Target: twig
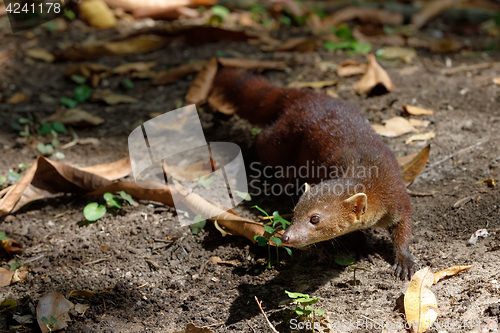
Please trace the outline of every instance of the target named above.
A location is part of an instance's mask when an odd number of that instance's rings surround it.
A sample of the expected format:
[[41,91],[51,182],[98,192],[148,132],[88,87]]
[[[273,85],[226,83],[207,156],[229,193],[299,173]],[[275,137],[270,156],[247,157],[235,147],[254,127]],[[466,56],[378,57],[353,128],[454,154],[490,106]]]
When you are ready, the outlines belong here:
[[488,139],[488,140],[480,142],[455,152],[456,153],[451,154],[440,160],[430,165],[429,165],[428,169],[432,168],[464,152],[466,152],[485,143],[489,142],[491,139],[492,138]]
[[109,261],[109,258],[101,258],[103,259],[99,259],[89,262],[88,262],[82,265],[85,265],[83,266],[95,264],[106,261]]
[[254,296],[259,308],[265,319],[267,323],[273,332],[274,333],[279,333],[274,327],[269,320],[263,309],[261,305],[262,301],[259,301],[257,297],[258,296]]
[[29,259],[25,261],[23,261],[23,264],[29,263],[43,258],[45,255],[45,253],[42,254],[36,257]]
[[500,63],[488,62],[490,63],[482,63],[471,65],[463,65],[451,68],[443,71],[443,74],[448,75],[449,75],[464,71],[470,71],[475,70],[488,69],[496,66],[500,64]]
[[256,333],[255,329],[252,327],[248,321],[247,319],[246,322],[246,323],[249,328],[255,333]]

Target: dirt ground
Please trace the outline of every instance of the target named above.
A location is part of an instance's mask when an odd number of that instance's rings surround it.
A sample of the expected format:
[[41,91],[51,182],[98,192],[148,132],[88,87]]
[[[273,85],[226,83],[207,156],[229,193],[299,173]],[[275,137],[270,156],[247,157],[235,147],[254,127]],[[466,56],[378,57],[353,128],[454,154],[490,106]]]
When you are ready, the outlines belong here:
[[[393,278],[391,243],[385,230],[368,231],[376,251],[383,257],[372,263],[357,260],[356,265],[371,269],[356,272],[357,286],[353,286],[353,271],[335,264],[334,259],[338,253],[353,253],[358,245],[342,239],[319,245],[311,251],[294,250],[292,258],[281,252],[281,266],[265,269],[267,250],[241,237],[222,236],[211,224],[196,235],[174,223],[173,209],[142,200],[137,207],[126,207],[117,215],[108,214],[96,223],[80,227],[85,205],[97,199],[64,195],[57,198],[35,202],[0,222],[0,229],[25,247],[21,260],[30,271],[27,282],[0,288],[0,299],[16,299],[19,306],[12,311],[0,314],[0,331],[7,332],[16,323],[11,316],[33,313],[39,298],[52,290],[68,295],[71,290],[89,289],[98,292],[91,299],[71,298],[73,302],[91,305],[83,317],[74,318],[65,332],[173,332],[182,330],[190,321],[197,326],[208,326],[214,332],[270,332],[254,298],[263,301],[263,308],[279,332],[291,332],[290,320],[296,317],[284,291],[304,292],[319,298],[317,308],[325,311],[332,323],[360,320],[360,327],[349,326],[331,332],[381,332],[381,328],[365,328],[364,324],[383,323],[395,325],[404,323],[402,297],[410,282]],[[467,332],[473,328],[449,327],[449,320],[470,325],[478,320],[500,319],[500,186],[492,187],[477,182],[491,177],[500,182],[500,88],[492,83],[492,78],[500,77],[500,66],[485,70],[465,71],[450,75],[443,74],[447,62],[453,66],[500,61],[500,52],[483,52],[436,55],[421,50],[412,63],[381,61],[397,87],[394,92],[366,98],[352,93],[351,87],[360,77],[344,78],[336,88],[339,98],[357,107],[372,124],[401,114],[403,105],[412,104],[435,110],[434,115],[418,117],[432,121],[426,131],[434,131],[429,163],[409,188],[413,193],[434,193],[430,196],[411,196],[414,226],[411,250],[420,267],[428,266],[435,272],[454,265],[475,265],[471,269],[431,287],[438,300],[440,331]],[[62,77],[68,62],[44,63],[25,57],[23,51],[36,43],[22,35],[5,34],[0,39],[0,51],[11,47],[17,51],[0,69],[0,92],[6,97],[22,91],[30,96],[27,102],[12,105],[0,104],[0,176],[7,176],[7,169],[16,169],[20,163],[32,164],[37,156],[36,140],[26,140],[9,128],[11,117],[29,112],[42,119],[56,111],[60,96],[70,96],[76,85]],[[78,167],[115,161],[128,155],[127,138],[131,130],[149,118],[148,113],[172,111],[183,101],[192,76],[167,86],[153,86],[149,80],[134,80],[135,87],[127,93],[141,101],[137,104],[112,106],[91,102],[82,103],[81,108],[106,119],[104,125],[77,130],[80,137],[98,137],[101,142],[100,147],[77,145],[64,151],[64,162]],[[217,53],[258,59],[295,60],[295,64],[284,71],[267,71],[263,75],[282,87],[291,82],[337,79],[335,73],[322,71],[313,64],[319,61],[340,62],[347,57],[346,52],[267,53],[245,42],[220,42],[192,46],[170,46],[145,54],[121,57],[102,57],[93,62],[113,66],[134,61],[156,61],[159,69],[209,57]],[[213,113],[206,105],[200,114],[208,141],[223,140],[239,143],[245,153],[250,152],[253,139],[244,121]],[[294,199],[261,195],[235,208],[240,216],[256,218],[258,212],[250,207],[256,204],[269,211],[278,210],[284,215],[293,211]],[[40,45],[49,49],[66,38],[83,39],[86,30],[75,24],[67,32],[51,35],[40,28],[34,29]],[[429,142],[404,143],[406,136],[384,140],[397,157],[420,151]],[[468,240],[475,230],[487,228],[491,235],[470,246]],[[112,91],[120,91],[119,79],[111,77],[104,82]],[[211,264],[212,256],[235,262],[236,266]],[[455,37],[462,41],[481,38],[473,34]],[[472,199],[455,209],[454,203],[468,197]],[[40,332],[36,324],[28,325],[27,331]],[[70,135],[61,135],[61,143],[72,141]],[[152,268],[145,258],[154,260],[159,268]],[[4,16],[0,21],[3,31],[8,27]],[[8,269],[6,257],[0,263]],[[386,327],[385,332],[402,331]],[[356,55],[355,59],[364,61],[364,56]],[[110,246],[106,253],[101,246]]]

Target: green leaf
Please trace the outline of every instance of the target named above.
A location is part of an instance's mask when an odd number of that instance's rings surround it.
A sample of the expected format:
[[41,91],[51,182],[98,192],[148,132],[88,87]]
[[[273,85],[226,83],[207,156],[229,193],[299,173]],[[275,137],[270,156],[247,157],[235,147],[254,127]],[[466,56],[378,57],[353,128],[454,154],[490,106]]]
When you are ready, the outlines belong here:
[[353,45],[357,42],[353,41],[336,42],[330,41],[326,41],[324,44],[324,48],[327,50],[331,50],[348,49],[353,47]]
[[286,230],[287,228],[290,224],[290,222],[286,220],[280,215],[278,211],[274,211],[273,214],[274,219],[273,226],[277,223],[281,223],[283,230]]
[[286,291],[285,289],[285,292],[289,297],[293,299],[300,298],[309,298],[309,296],[310,295],[301,293],[295,292],[297,293]]
[[299,316],[303,315],[308,316],[310,315],[312,311],[310,310],[306,310],[299,307],[296,307],[295,311]]
[[74,99],[78,102],[83,102],[89,99],[92,93],[92,88],[91,88],[86,85],[81,85],[77,87],[76,87],[74,91]]
[[38,132],[38,134],[43,135],[49,134],[52,129],[52,126],[48,123],[44,123],[39,127]]
[[122,206],[117,200],[115,196],[111,193],[108,192],[103,195],[103,196],[108,206],[112,207],[121,208],[122,208]]
[[70,98],[66,97],[61,97],[60,102],[62,104],[66,106],[71,109],[75,109],[78,104],[78,102]]
[[7,178],[5,177],[0,177],[0,183],[8,181],[7,180]]
[[19,118],[18,121],[19,124],[23,124],[23,125],[27,124],[32,125],[33,123],[30,119],[24,118]]
[[133,199],[131,195],[127,194],[124,190],[117,192],[121,197],[122,199],[126,201],[132,206],[136,203]]
[[69,11],[65,9],[65,16],[72,21],[76,19],[76,15],[73,11],[69,10]]
[[370,52],[372,48],[372,45],[368,43],[360,43],[356,42],[353,46],[353,53],[357,54],[361,53],[362,54],[366,54]]
[[54,147],[50,144],[48,144],[46,145],[41,142],[40,141],[37,145],[37,149],[42,155],[46,156],[51,155],[54,151]]
[[215,56],[216,56],[221,58],[228,57],[228,55],[225,51],[221,50],[216,50],[215,52]]
[[251,201],[252,199],[249,193],[245,192],[243,192],[237,190],[232,191],[238,196],[246,201]]
[[271,237],[270,240],[274,242],[276,246],[278,246],[282,245],[282,242],[280,238],[278,237]]
[[70,76],[70,78],[71,80],[78,84],[84,84],[87,80],[87,78],[83,76],[74,74]]
[[20,179],[21,177],[19,173],[15,172],[11,169],[9,169],[8,172],[8,177],[9,181],[16,181]]
[[269,216],[268,213],[258,206],[256,205],[251,207],[251,208],[255,208],[259,210],[261,212],[267,216]]
[[348,26],[342,24],[337,27],[333,29],[336,36],[341,39],[344,40],[350,40],[353,38],[352,33]]
[[5,232],[0,232],[0,241],[7,241],[9,239],[6,235]]
[[250,13],[255,15],[260,14],[266,14],[267,12],[265,8],[262,5],[258,4],[254,4],[250,9]]
[[57,28],[57,23],[54,21],[50,21],[45,24],[44,25],[45,28],[50,32],[55,32]]
[[85,218],[89,221],[93,222],[98,220],[103,217],[106,213],[106,208],[104,205],[100,205],[96,202],[91,202],[93,203],[90,203],[85,207],[83,211]]
[[66,133],[67,131],[65,125],[59,122],[54,122],[52,125],[52,127],[56,132],[61,133]]
[[251,131],[251,135],[254,136],[255,136],[262,132],[262,129],[260,128],[253,128]]
[[44,323],[49,324],[49,320],[45,317],[42,317],[41,319]]
[[289,17],[285,15],[280,15],[279,19],[281,23],[283,23],[285,25],[291,25],[292,21],[293,20]]
[[198,183],[205,188],[208,188],[213,183],[214,179],[213,177],[209,177],[211,176],[209,175],[201,177],[198,179]]
[[349,256],[344,254],[341,254],[337,256],[334,261],[339,265],[345,267],[351,265],[355,262],[355,259]]
[[9,269],[10,271],[14,271],[20,267],[21,265],[18,260],[19,259],[15,258],[9,262],[10,267]]
[[57,152],[55,155],[56,158],[59,159],[63,159],[65,158],[65,154],[61,152]]
[[51,318],[52,324],[56,324],[59,323],[57,319],[55,317],[51,316]]
[[191,230],[193,235],[195,235],[199,233],[205,226],[206,224],[206,220],[202,219],[201,215],[197,215],[194,220],[194,223],[190,225]]
[[6,298],[1,304],[0,302],[0,313],[5,312],[13,308],[17,307],[17,303],[15,300],[9,299]]
[[268,239],[264,237],[259,235],[255,235],[254,238],[254,240],[256,240],[259,246],[264,246],[268,245]]
[[135,85],[134,84],[131,79],[127,78],[125,78],[124,80],[123,78],[122,85],[127,89],[133,89]]
[[223,6],[217,5],[215,5],[211,7],[211,8],[213,15],[223,18],[229,15],[230,13],[229,9]]
[[298,299],[294,299],[294,301],[301,304],[305,306],[305,305],[309,305],[317,303],[319,300],[319,298],[296,298]]
[[281,247],[283,248],[287,251],[288,255],[291,255],[289,256],[293,257],[292,249],[288,247]]
[[275,230],[275,229],[269,226],[264,226],[266,232],[271,233],[269,234],[274,234]]
[[26,169],[30,168],[30,165],[24,164],[25,163],[20,163],[18,166],[19,168],[23,170]]
[[318,315],[322,315],[326,313],[325,312],[324,310],[320,310],[314,309],[314,310]]

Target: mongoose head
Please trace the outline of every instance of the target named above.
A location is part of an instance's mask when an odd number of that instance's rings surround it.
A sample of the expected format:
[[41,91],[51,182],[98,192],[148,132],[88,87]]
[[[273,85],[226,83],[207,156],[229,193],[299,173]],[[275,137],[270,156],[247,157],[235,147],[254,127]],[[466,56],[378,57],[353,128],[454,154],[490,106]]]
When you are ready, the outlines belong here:
[[292,223],[281,237],[282,243],[297,247],[303,247],[307,245],[334,238],[348,233],[357,230],[365,228],[362,221],[362,217],[365,213],[367,209],[367,195],[359,191],[348,182],[340,181],[327,181],[311,187],[306,184],[306,190],[300,199],[294,210],[294,215]]

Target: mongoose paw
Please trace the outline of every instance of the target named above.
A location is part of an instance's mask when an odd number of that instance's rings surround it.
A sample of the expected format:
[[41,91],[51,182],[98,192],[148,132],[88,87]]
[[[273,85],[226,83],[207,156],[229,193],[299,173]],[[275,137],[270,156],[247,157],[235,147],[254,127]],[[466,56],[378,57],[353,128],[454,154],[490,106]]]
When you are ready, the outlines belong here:
[[395,270],[395,275],[401,279],[404,280],[408,278],[410,281],[415,272],[417,268],[417,266],[413,260],[410,254],[399,254],[396,258],[396,262],[393,267]]

